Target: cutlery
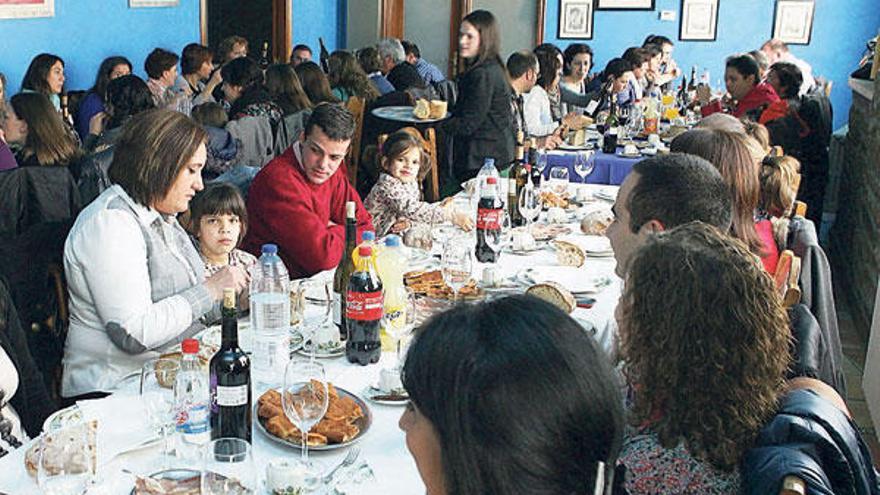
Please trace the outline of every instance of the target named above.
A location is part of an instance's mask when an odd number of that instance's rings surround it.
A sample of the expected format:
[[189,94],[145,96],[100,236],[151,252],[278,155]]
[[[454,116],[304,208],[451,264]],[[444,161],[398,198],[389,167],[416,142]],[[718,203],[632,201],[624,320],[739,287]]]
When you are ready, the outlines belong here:
[[348,467],[352,465],[357,459],[360,453],[360,449],[357,447],[353,447],[348,453],[344,460],[338,465],[334,468],[326,475],[321,480],[323,485],[329,486],[335,475],[340,469]]

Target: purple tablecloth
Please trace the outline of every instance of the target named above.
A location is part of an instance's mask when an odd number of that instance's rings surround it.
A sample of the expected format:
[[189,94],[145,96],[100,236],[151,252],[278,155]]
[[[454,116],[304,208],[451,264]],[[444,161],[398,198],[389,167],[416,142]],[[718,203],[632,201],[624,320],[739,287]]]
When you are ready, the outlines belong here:
[[[643,158],[626,158],[611,154],[604,153],[597,150],[591,159],[595,161],[595,166],[591,174],[586,177],[586,182],[596,184],[620,185],[632,169],[633,165]],[[544,177],[548,178],[551,169],[555,166],[566,166],[569,171],[569,181],[574,182],[582,182],[573,167],[575,156],[580,152],[556,150],[548,153],[548,160],[547,165],[543,172]]]

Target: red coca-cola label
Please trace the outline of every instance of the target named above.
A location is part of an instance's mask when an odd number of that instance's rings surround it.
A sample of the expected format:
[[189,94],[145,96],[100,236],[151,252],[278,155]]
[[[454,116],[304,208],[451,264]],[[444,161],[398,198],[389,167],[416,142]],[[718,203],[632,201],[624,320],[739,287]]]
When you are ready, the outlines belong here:
[[503,210],[501,209],[478,208],[477,219],[477,223],[476,225],[477,229],[486,230],[501,230],[501,221]]
[[347,296],[346,319],[362,321],[372,321],[381,319],[383,312],[383,294],[380,289],[379,291],[367,292],[348,291]]

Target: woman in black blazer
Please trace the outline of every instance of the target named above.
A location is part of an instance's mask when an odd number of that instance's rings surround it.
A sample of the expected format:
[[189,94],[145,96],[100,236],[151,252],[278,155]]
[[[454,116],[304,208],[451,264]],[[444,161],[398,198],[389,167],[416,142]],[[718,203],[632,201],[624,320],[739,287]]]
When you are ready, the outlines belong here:
[[514,145],[510,108],[511,89],[507,74],[500,57],[500,30],[495,18],[489,11],[477,10],[467,15],[461,23],[459,41],[459,53],[465,61],[465,72],[458,77],[458,97],[449,126],[454,140],[454,171],[458,181],[464,181],[475,176],[486,158],[493,158],[497,168],[506,167],[513,157]]

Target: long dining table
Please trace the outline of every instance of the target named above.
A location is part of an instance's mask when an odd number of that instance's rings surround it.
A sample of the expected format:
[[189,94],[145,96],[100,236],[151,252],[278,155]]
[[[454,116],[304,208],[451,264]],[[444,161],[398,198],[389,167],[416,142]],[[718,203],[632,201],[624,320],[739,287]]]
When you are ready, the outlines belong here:
[[[94,494],[130,494],[135,478],[133,473],[150,475],[161,448],[157,444],[127,452],[152,435],[146,425],[146,417],[135,386],[128,386],[106,398],[78,404],[85,420],[98,420],[97,467],[96,480],[87,493]],[[350,493],[382,495],[424,493],[424,487],[414,462],[407,450],[404,433],[398,428],[398,420],[404,409],[403,405],[382,405],[367,401],[373,422],[357,443],[361,450],[360,457],[367,461],[374,474],[373,479],[354,486]],[[576,308],[570,315],[593,335],[603,348],[610,352],[615,340],[613,319],[614,311],[621,289],[621,281],[614,275],[615,261],[607,255],[603,257],[589,257],[583,267],[571,269],[577,277],[608,277],[608,284],[591,296],[596,300],[591,308]],[[393,360],[393,356],[384,353],[378,364],[366,366],[351,364],[343,357],[319,360],[324,363],[329,382],[363,398],[366,387],[378,383],[380,370]],[[25,451],[40,439],[32,439],[23,446],[0,459],[0,492],[18,495],[44,493],[25,469]],[[494,267],[497,277],[511,280],[517,278],[522,270],[540,267],[557,267],[556,256],[552,249],[546,248],[524,255],[503,252]],[[278,443],[254,426],[252,446],[255,467],[262,487],[256,493],[269,493],[264,486],[266,467],[271,460],[278,458],[299,458],[299,449]],[[571,189],[586,188],[589,196],[601,192],[602,199],[591,201],[585,208],[608,208],[618,188],[609,186],[571,184]],[[322,452],[310,451],[310,457],[331,468],[341,462],[349,448]],[[473,274],[478,280],[486,264],[475,263]],[[255,401],[267,386],[257,385],[253,395]],[[571,222],[572,236],[579,235],[578,223]],[[436,241],[434,253],[441,252]]]

